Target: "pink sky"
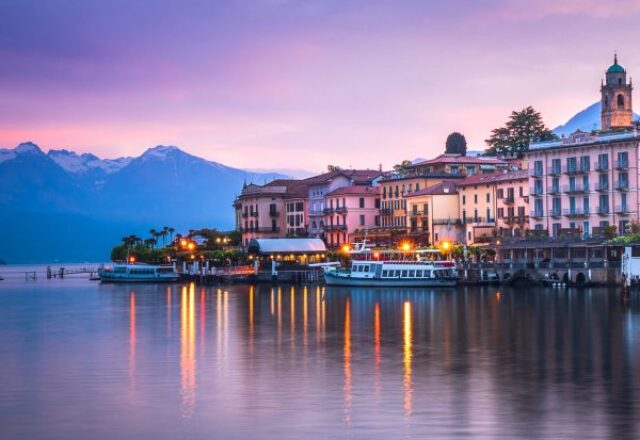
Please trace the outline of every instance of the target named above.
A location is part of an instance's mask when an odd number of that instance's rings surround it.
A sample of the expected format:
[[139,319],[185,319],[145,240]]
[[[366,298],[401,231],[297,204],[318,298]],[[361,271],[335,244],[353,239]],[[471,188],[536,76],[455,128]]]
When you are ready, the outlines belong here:
[[443,150],[444,140],[452,130],[465,134],[471,149],[482,149],[490,130],[502,124],[512,110],[532,105],[541,112],[548,126],[555,127],[599,98],[599,83],[616,50],[632,78],[640,69],[640,50],[636,49],[640,2],[502,0],[435,2],[422,1],[252,0],[241,2],[108,2],[57,2],[43,7],[39,1],[23,0],[0,5],[0,147],[11,147],[29,139],[44,148],[66,148],[107,157],[137,155],[152,145],[169,144],[206,158],[241,168],[303,168],[317,172],[330,163],[344,166],[389,167],[402,160],[436,155]]

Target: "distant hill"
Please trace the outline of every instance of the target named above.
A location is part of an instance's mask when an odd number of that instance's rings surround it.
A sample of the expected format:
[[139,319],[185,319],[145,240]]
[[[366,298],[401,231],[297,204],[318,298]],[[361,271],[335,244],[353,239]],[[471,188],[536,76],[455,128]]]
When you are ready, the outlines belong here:
[[7,262],[92,261],[107,260],[111,246],[120,240],[123,235],[131,233],[146,236],[149,229],[172,225],[178,231],[185,231],[190,228],[211,227],[230,229],[234,227],[233,200],[245,182],[263,183],[284,176],[277,173],[247,172],[194,156],[172,146],[159,146],[149,149],[137,158],[101,159],[91,154],[79,154],[65,150],[51,150],[46,154],[35,144],[26,142],[13,149],[0,149],[0,254]]
[[[601,127],[601,102],[598,101],[579,112],[571,118],[564,124],[557,127],[553,130],[558,136],[568,135],[578,130],[586,131],[599,130]],[[640,115],[634,113],[634,120],[640,120]]]

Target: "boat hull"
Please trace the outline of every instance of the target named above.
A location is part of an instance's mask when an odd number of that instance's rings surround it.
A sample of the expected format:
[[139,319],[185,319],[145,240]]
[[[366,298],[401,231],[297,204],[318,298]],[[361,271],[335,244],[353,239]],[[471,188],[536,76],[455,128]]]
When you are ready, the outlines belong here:
[[100,275],[100,282],[103,283],[174,283],[179,280],[179,276],[161,277],[139,277],[123,276],[119,277],[109,276]]
[[457,279],[453,278],[434,278],[412,279],[397,279],[369,278],[353,278],[349,276],[340,275],[336,275],[326,272],[324,275],[325,283],[330,286],[342,286],[365,287],[455,287],[457,284]]

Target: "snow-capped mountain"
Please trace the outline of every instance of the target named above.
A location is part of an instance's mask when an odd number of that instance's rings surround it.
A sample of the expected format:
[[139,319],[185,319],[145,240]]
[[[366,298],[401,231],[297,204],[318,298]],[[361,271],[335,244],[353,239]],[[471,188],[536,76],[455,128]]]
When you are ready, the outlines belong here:
[[108,251],[124,235],[133,233],[146,237],[150,228],[173,226],[178,232],[203,227],[230,229],[234,226],[233,200],[245,182],[264,183],[283,176],[279,174],[247,172],[189,154],[174,146],[159,146],[150,148],[136,158],[102,159],[89,153],[81,154],[66,150],[51,150],[46,154],[34,143],[24,143],[13,149],[0,149],[0,258],[9,262],[65,261],[103,261],[108,258]]
[[80,155],[72,151],[63,150],[49,150],[48,155],[51,159],[68,172],[75,174],[81,174],[89,172],[93,170],[98,170],[108,174],[118,171],[129,163],[133,159],[129,157],[125,157],[114,159],[101,159],[94,155],[89,153],[85,153]]
[[[555,134],[559,136],[572,134],[577,130],[586,131],[599,130],[601,127],[601,102],[598,101],[579,112],[571,118],[564,124],[557,127],[553,130]],[[634,113],[634,120],[639,120],[640,116]]]

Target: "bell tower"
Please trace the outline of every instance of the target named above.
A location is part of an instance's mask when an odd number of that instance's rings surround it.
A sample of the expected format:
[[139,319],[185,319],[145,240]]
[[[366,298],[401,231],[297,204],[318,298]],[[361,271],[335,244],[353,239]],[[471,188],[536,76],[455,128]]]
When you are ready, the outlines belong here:
[[602,106],[601,115],[601,131],[607,131],[613,129],[631,127],[633,118],[632,103],[632,84],[630,80],[627,84],[626,71],[622,66],[618,64],[617,53],[614,56],[614,64],[610,66],[606,72],[606,79],[601,85],[601,102]]

